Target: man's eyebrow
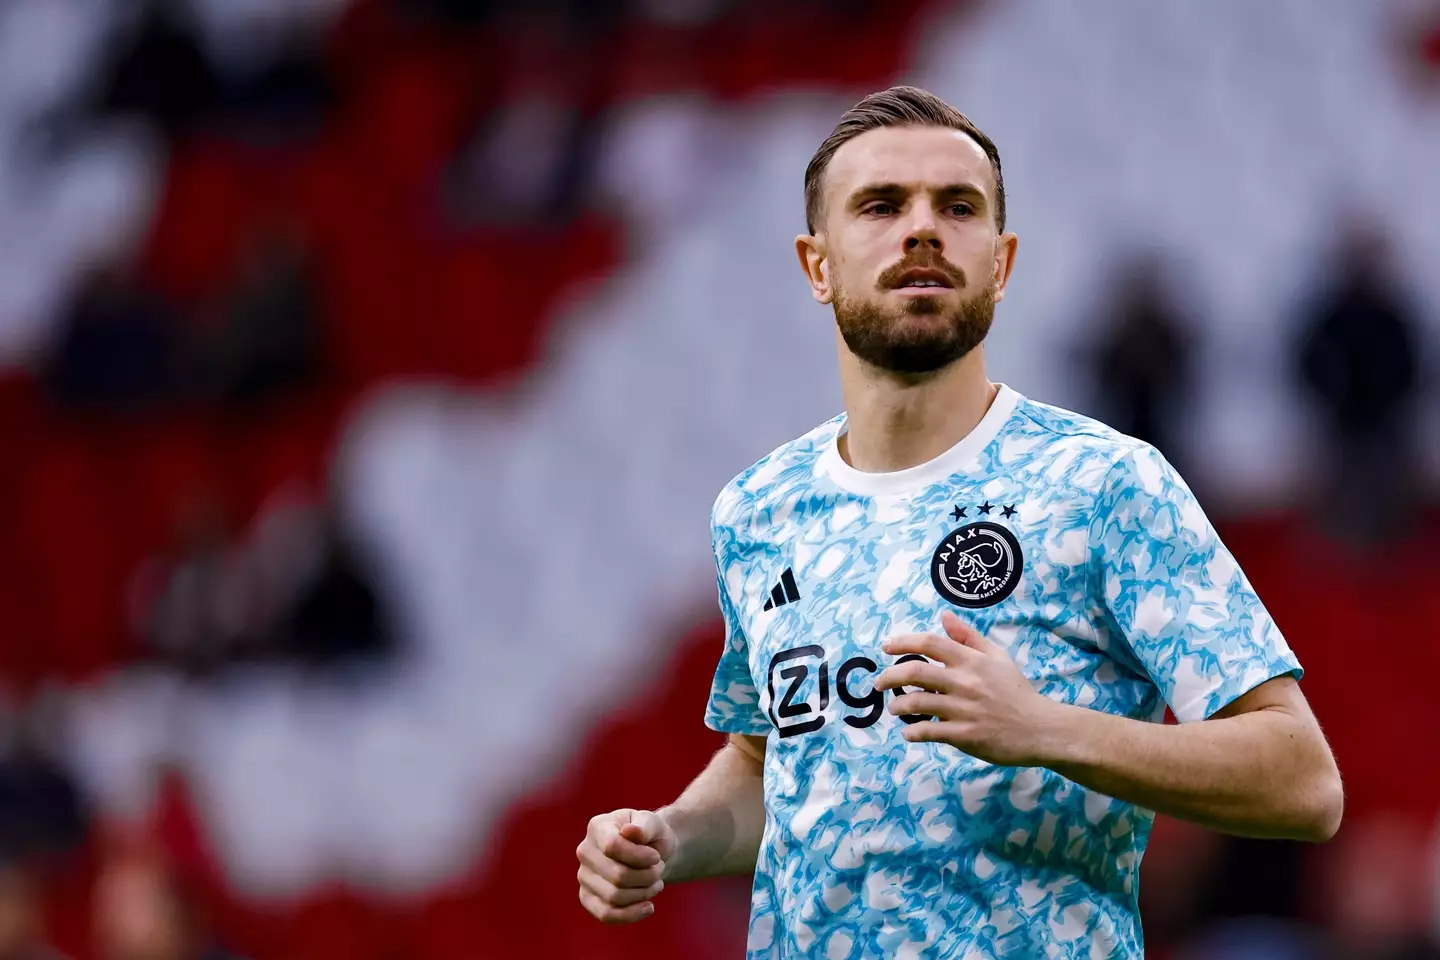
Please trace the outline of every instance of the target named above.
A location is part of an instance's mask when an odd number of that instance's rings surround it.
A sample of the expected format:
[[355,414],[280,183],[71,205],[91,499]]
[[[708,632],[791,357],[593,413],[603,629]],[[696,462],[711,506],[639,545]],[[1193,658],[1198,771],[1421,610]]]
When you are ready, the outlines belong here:
[[[893,200],[909,196],[913,191],[911,187],[892,182],[881,182],[861,186],[851,193],[848,204],[853,207],[877,199]],[[931,192],[935,199],[963,198],[984,204],[987,199],[985,192],[975,184],[966,182],[956,182],[936,188]]]
[[863,185],[851,193],[849,201],[852,206],[874,199],[895,199],[905,197],[911,192],[910,188],[898,183],[890,182],[882,182]]
[[934,191],[934,196],[939,199],[962,198],[977,200],[983,203],[987,199],[984,191],[973,183],[961,183],[949,184]]

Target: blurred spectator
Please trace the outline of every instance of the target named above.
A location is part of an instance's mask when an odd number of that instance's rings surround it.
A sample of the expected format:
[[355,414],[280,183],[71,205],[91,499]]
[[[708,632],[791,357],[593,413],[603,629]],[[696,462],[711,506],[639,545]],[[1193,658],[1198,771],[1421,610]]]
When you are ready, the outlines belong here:
[[201,393],[229,402],[252,403],[284,389],[306,384],[318,374],[321,350],[320,322],[310,252],[307,242],[296,227],[277,225],[258,230],[242,257],[235,285],[215,312],[214,324],[201,326],[193,376]]
[[1206,910],[1212,917],[1235,918],[1250,915],[1265,915],[1282,918],[1299,917],[1303,912],[1306,874],[1311,865],[1309,857],[1313,847],[1297,842],[1227,836],[1222,839],[1220,864],[1214,875],[1215,882],[1210,890]]
[[78,790],[69,773],[52,755],[21,739],[8,746],[0,760],[0,863],[21,861],[65,851],[79,843],[84,834],[85,818]]
[[[238,10],[239,4],[200,4],[192,0],[146,0],[134,25],[118,33],[100,77],[95,105],[100,111],[140,116],[171,140],[214,125],[231,138],[268,142],[313,132],[332,98],[332,90],[321,59],[323,48],[314,32],[316,16],[303,5],[282,5],[265,12]],[[210,123],[223,116],[223,124]]]
[[144,564],[132,583],[133,623],[155,655],[193,678],[209,678],[230,664],[281,657],[309,666],[332,668],[382,660],[396,650],[397,641],[390,616],[358,551],[353,548],[329,512],[284,491],[265,506],[249,533],[240,530],[217,495],[198,498],[181,511],[171,551]]
[[14,862],[0,862],[0,960],[65,960],[62,956],[45,945],[39,893],[34,876]]
[[144,856],[131,855],[119,858],[107,865],[98,880],[94,899],[96,938],[102,960],[234,960],[234,955],[214,943],[195,898],[158,861]]
[[283,390],[312,382],[320,371],[321,329],[311,256],[306,241],[296,228],[276,225],[258,231],[237,265],[234,283],[212,310],[182,328],[178,314],[160,297],[145,288],[127,263],[117,258],[99,261],[77,289],[63,320],[59,339],[50,356],[47,378],[54,394],[69,406],[100,409],[146,409],[198,397],[249,405]]
[[1325,874],[1322,909],[1347,960],[1440,960],[1440,950],[1430,925],[1431,887],[1425,828],[1409,819],[1391,815],[1378,815],[1348,823],[1338,836]]
[[584,160],[589,154],[589,127],[577,104],[556,91],[536,89],[492,109],[478,124],[449,164],[444,186],[446,214],[453,225],[460,229],[566,223],[576,212]]
[[396,637],[387,613],[358,554],[331,523],[327,523],[321,545],[322,557],[299,587],[281,628],[286,652],[303,663],[321,667],[381,660],[396,650]]
[[245,4],[224,0],[198,0],[197,5],[208,14],[204,21],[207,54],[216,71],[219,84],[218,110],[225,136],[261,145],[280,143],[309,135],[317,131],[335,95],[323,58],[324,46],[318,31],[323,22],[316,10],[322,3]]
[[238,529],[219,495],[199,496],[181,508],[173,530],[173,545],[166,555],[149,560],[135,576],[132,593],[135,627],[155,655],[192,676],[206,676],[239,654],[259,648],[263,644],[265,612],[262,608],[260,584],[240,546]]
[[76,784],[47,742],[59,728],[47,698],[39,697],[24,711],[12,712],[7,709],[0,717],[0,960],[64,960],[44,943],[39,876],[48,864],[59,862],[56,855],[72,850],[81,842],[86,830],[86,817]]
[[441,198],[447,218],[459,228],[522,226],[562,227],[579,211],[607,106],[614,65],[607,53],[622,17],[608,4],[582,4],[584,17],[562,5],[515,4],[487,9],[487,16],[496,16],[504,39],[506,67],[500,89],[474,106],[475,117],[463,142],[447,164]]
[[[1416,823],[1396,816],[1380,815],[1347,823],[1338,838],[1324,850],[1264,841],[1233,841],[1240,855],[1232,855],[1233,867],[1220,872],[1213,888],[1219,919],[1201,925],[1177,952],[1174,960],[1440,960],[1440,954],[1429,923],[1431,879],[1425,854],[1425,831]],[[1327,936],[1298,917],[1307,913],[1325,924]],[[1266,865],[1266,853],[1281,853],[1276,866]],[[1306,892],[1319,898],[1307,907],[1299,899]]]
[[128,265],[118,258],[101,261],[82,279],[62,319],[58,342],[51,352],[46,377],[53,393],[66,405],[97,409],[134,409],[151,406],[171,396],[177,359],[174,316],[163,300],[140,285]]
[[184,0],[145,0],[141,15],[131,29],[121,33],[106,69],[102,72],[98,106],[103,110],[137,115],[145,118],[168,137],[174,138],[189,132],[214,107],[219,95],[219,81],[202,45],[190,5]]
[[1325,522],[1336,534],[1364,544],[1398,535],[1410,510],[1415,416],[1419,368],[1419,321],[1391,270],[1392,258],[1384,235],[1375,225],[1356,223],[1344,234],[1331,272],[1335,282],[1305,313],[1297,349],[1300,380],[1319,406],[1327,436],[1331,488],[1325,499]]
[[1115,288],[1116,298],[1091,356],[1100,409],[1098,415],[1119,430],[1153,445],[1183,470],[1182,430],[1178,422],[1190,393],[1193,365],[1191,332],[1165,287],[1162,265],[1154,255],[1142,254],[1124,261]]
[[308,667],[334,667],[384,660],[398,646],[390,611],[376,586],[364,556],[345,533],[332,507],[320,505],[297,491],[283,491],[271,500],[256,523],[246,546],[253,566],[265,579],[274,649]]

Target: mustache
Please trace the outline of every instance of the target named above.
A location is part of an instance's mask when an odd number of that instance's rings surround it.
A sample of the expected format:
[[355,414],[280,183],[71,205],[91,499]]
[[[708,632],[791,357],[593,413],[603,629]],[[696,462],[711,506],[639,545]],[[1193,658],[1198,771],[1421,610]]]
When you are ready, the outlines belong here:
[[967,279],[963,269],[951,263],[938,253],[927,253],[905,258],[888,268],[880,275],[878,283],[881,288],[888,289],[898,287],[904,274],[915,269],[929,269],[944,273],[954,289],[963,289],[967,284]]

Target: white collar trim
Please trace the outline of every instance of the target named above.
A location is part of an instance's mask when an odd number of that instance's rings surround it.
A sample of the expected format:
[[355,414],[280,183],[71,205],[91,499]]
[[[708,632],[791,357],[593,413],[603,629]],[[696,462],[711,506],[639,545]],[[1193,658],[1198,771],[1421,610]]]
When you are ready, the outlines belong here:
[[849,465],[838,452],[837,439],[848,430],[848,418],[842,417],[839,427],[827,442],[817,461],[817,471],[843,489],[864,496],[896,495],[916,492],[943,480],[971,469],[980,454],[1001,431],[1022,398],[1020,394],[1005,384],[999,384],[999,390],[985,415],[972,431],[952,447],[931,460],[903,470],[881,473],[860,471]]

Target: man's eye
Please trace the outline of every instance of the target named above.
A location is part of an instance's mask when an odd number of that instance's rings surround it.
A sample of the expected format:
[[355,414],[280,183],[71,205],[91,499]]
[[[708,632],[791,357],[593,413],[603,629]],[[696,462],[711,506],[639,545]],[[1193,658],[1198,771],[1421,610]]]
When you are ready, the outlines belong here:
[[953,216],[967,216],[972,215],[974,211],[970,204],[963,203],[951,205],[950,210]]
[[883,202],[879,202],[872,205],[867,209],[867,213],[876,215],[885,216],[891,215],[898,212],[897,208],[892,204]]

